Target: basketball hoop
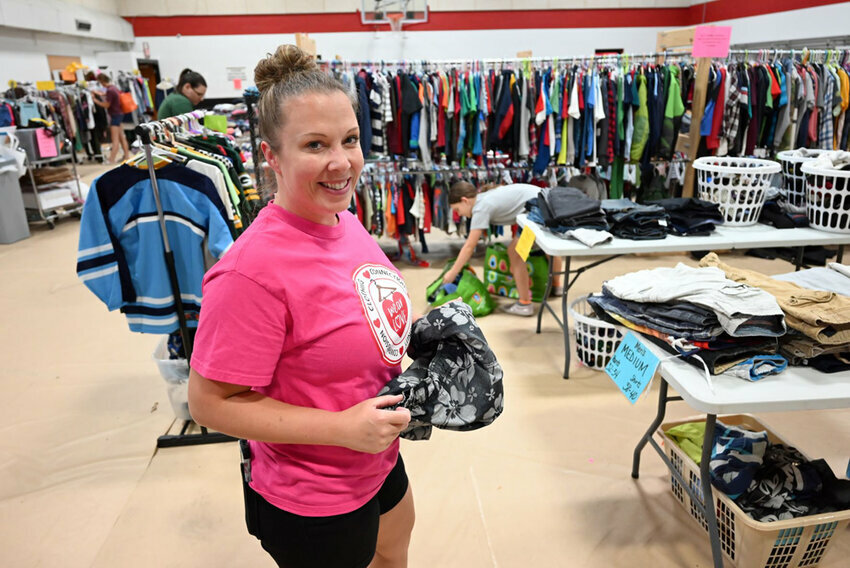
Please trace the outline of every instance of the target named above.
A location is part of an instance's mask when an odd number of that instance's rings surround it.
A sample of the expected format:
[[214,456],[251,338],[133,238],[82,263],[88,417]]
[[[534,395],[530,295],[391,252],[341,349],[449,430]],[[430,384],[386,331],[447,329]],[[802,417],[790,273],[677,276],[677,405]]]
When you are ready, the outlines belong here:
[[402,30],[404,14],[403,12],[389,12],[391,13],[386,13],[386,17],[389,22],[391,31],[394,32],[399,32]]

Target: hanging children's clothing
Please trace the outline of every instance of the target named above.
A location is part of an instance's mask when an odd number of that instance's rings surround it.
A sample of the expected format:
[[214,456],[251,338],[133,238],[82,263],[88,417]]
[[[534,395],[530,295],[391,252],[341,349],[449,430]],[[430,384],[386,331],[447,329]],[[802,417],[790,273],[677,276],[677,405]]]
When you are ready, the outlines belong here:
[[[78,251],[77,274],[87,287],[112,310],[119,309],[125,314],[131,331],[166,334],[178,329],[178,321],[162,247],[162,241],[153,190],[148,170],[122,165],[97,178],[92,185],[82,213]],[[157,168],[156,173],[167,233],[176,258],[176,267],[182,305],[190,327],[196,327],[201,303],[201,284],[205,270],[203,247],[207,247],[214,257],[220,258],[233,242],[232,228],[229,224],[226,209],[212,181],[204,175],[177,164],[168,164]]]

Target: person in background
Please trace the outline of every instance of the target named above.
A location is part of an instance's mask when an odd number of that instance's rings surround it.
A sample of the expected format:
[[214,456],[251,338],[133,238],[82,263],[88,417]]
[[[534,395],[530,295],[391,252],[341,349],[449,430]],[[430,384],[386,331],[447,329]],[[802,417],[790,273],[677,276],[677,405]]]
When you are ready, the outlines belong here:
[[[486,235],[490,225],[512,225],[516,223],[516,217],[524,211],[525,202],[539,195],[540,187],[528,184],[517,184],[484,186],[480,192],[470,182],[458,181],[451,186],[449,194],[449,203],[452,210],[462,217],[471,218],[470,232],[452,267],[443,277],[443,283],[452,283],[466,264],[472,257],[478,242]],[[525,261],[519,255],[515,249],[520,236],[515,236],[507,249],[511,270],[520,300],[502,309],[505,313],[521,316],[534,316],[534,310],[531,299],[530,283]],[[553,285],[553,293],[558,296],[564,292],[560,282],[560,276],[555,275]],[[561,258],[556,256],[553,267],[555,272],[561,272]]]
[[97,79],[100,84],[105,90],[105,94],[95,93],[96,97],[94,101],[96,105],[103,107],[107,110],[111,143],[111,148],[108,163],[115,163],[119,148],[122,152],[122,161],[128,158],[130,153],[127,139],[121,126],[124,118],[124,114],[122,110],[120,98],[120,92],[117,87],[113,84],[109,76],[104,73],[98,75]]
[[243,478],[247,528],[282,568],[405,568],[415,515],[413,499],[397,439],[412,417],[406,408],[393,409],[403,396],[375,396],[400,370],[400,362],[407,349],[414,312],[402,277],[357,218],[347,210],[364,164],[355,101],[341,82],[318,69],[314,59],[294,45],[282,45],[255,67],[255,81],[260,93],[258,108],[261,149],[275,177],[276,195],[204,279],[202,309],[192,357],[189,390],[190,413],[197,423],[248,440],[250,480]]
[[207,88],[206,82],[202,75],[187,68],[181,72],[176,90],[165,98],[157,111],[158,120],[190,112],[204,99]]

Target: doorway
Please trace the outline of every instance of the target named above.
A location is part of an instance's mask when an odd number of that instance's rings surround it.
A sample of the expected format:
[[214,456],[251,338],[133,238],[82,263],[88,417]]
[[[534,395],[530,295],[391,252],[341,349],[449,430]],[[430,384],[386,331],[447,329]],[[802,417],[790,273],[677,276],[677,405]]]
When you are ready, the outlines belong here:
[[154,103],[154,112],[152,120],[157,120],[157,108],[161,101],[157,101],[156,97],[157,91],[157,85],[161,82],[158,60],[146,59],[138,59],[137,63],[140,74],[143,78],[147,79],[150,98]]

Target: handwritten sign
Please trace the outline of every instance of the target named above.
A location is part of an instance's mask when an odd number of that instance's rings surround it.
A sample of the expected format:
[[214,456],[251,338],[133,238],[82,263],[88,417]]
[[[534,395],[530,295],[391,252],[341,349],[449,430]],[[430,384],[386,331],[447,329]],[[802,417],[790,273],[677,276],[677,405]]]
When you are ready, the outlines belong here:
[[530,253],[532,247],[535,241],[535,236],[532,230],[527,226],[523,228],[516,246],[516,251],[523,260],[526,261]]
[[36,135],[39,155],[41,159],[56,157],[58,154],[56,142],[55,138],[48,135],[47,131],[44,129],[36,129]]
[[50,91],[56,89],[55,81],[37,81],[36,86],[37,90],[44,91]]
[[695,30],[693,47],[692,52],[693,57],[714,57],[721,58],[729,56],[728,55],[730,45],[732,26],[697,26]]
[[606,367],[605,371],[612,379],[630,402],[634,404],[645,389],[653,376],[660,360],[632,333],[628,332],[622,341]]

